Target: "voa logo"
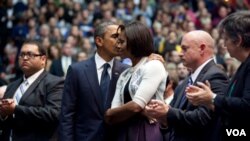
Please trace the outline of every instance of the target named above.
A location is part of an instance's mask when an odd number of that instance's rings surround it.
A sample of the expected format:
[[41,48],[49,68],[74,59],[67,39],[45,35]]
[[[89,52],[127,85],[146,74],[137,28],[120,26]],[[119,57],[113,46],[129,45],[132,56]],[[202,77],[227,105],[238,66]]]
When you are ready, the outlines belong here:
[[226,129],[227,135],[228,136],[246,136],[246,133],[244,129]]

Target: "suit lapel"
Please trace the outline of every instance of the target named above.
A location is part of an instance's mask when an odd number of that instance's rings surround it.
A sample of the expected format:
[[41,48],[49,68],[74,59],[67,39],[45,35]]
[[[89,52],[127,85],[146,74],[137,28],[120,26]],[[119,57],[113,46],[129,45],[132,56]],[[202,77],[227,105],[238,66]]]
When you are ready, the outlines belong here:
[[[178,92],[177,90],[178,95],[177,99],[174,105],[174,107],[179,108],[180,108],[184,107],[182,106],[186,104],[181,104],[183,105],[180,107],[181,101],[182,103],[182,98],[183,96],[188,82],[189,76],[183,81],[181,88],[180,88]],[[186,103],[186,102],[187,101],[183,102]]]
[[[196,79],[193,83],[194,86],[198,81],[204,81],[203,79],[205,74],[209,68],[213,65],[215,65],[215,62],[212,60],[206,64],[202,69]],[[179,96],[175,105],[176,106],[178,107],[181,101],[183,94],[185,94],[185,89],[186,89],[189,77],[187,77],[183,83],[184,83],[184,85],[181,89],[180,92],[180,96]],[[188,101],[186,98],[184,102],[182,103],[185,103],[180,106],[181,109],[185,107],[182,106],[186,105],[186,104]]]
[[207,71],[208,69],[209,71],[209,68],[213,66],[214,64],[215,66],[215,62],[212,60],[209,62],[207,62],[209,63],[204,66],[199,74],[193,84],[196,84],[198,80],[199,81],[206,81],[202,79],[205,77],[204,76]]
[[23,100],[25,100],[31,93],[32,95],[32,93],[36,87],[37,87],[40,82],[47,74],[47,72],[45,71],[43,71],[42,74],[39,75],[39,76],[31,85],[25,92],[20,100],[19,104],[20,103],[21,104]]
[[85,66],[86,69],[83,70],[85,70],[85,74],[90,85],[93,93],[93,95],[95,98],[96,102],[100,109],[103,109],[103,98],[101,96],[101,91],[98,80],[97,71],[96,65],[94,57],[92,57]]
[[23,78],[21,78],[19,79],[12,84],[7,90],[5,96],[4,94],[4,98],[13,98],[14,95],[16,91],[19,87],[23,80]]

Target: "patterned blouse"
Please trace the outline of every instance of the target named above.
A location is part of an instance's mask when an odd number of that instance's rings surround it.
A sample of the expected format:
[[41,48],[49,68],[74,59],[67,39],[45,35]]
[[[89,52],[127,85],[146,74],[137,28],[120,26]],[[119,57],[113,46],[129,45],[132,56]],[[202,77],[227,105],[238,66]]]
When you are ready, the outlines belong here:
[[113,99],[111,108],[119,107],[120,106],[124,104],[124,89],[126,85],[130,78],[131,78],[130,82],[129,83],[129,92],[131,97],[133,101],[139,105],[140,107],[144,108],[148,102],[152,99],[158,99],[164,101],[163,97],[165,89],[166,81],[167,76],[168,74],[165,69],[163,63],[158,60],[154,60],[148,61],[148,57],[144,57],[133,67],[126,69],[120,76],[117,82],[115,94],[114,99]]

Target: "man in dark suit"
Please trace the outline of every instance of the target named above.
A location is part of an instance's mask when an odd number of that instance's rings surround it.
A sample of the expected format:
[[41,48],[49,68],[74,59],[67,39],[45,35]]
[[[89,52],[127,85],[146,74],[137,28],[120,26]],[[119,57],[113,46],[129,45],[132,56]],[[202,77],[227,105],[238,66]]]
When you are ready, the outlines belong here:
[[[115,134],[108,134],[112,133],[111,128],[104,124],[104,114],[107,109],[111,106],[111,102],[113,98],[117,80],[120,74],[124,69],[129,66],[122,64],[113,57],[120,55],[124,50],[116,45],[117,31],[118,25],[110,22],[104,22],[96,27],[94,37],[95,43],[97,47],[97,51],[95,55],[91,58],[85,61],[79,62],[74,64],[70,66],[66,78],[65,85],[63,94],[62,107],[61,117],[60,122],[60,140],[63,141],[105,141],[103,140],[111,141]],[[107,69],[109,78],[110,78],[108,91],[103,92],[102,87],[102,75],[105,69],[106,64],[108,64],[108,69]]]
[[186,100],[185,90],[187,86],[192,84],[194,85],[198,82],[203,82],[209,80],[211,84],[211,88],[219,94],[223,94],[223,90],[227,85],[227,76],[218,68],[213,60],[213,55],[214,41],[208,33],[204,31],[196,30],[198,31],[192,31],[184,35],[181,43],[182,51],[181,56],[184,65],[191,69],[191,75],[183,81],[183,83],[176,88],[173,101],[171,102],[171,106],[167,105],[160,101],[156,100],[152,100],[148,105],[146,112],[148,115],[157,119],[162,123],[163,127],[165,127],[168,129],[162,130],[167,132],[167,138],[172,141],[180,141],[193,140],[191,141],[217,140],[217,131],[214,127],[218,124],[218,120],[208,108],[203,106],[195,106],[188,102],[187,98]]
[[44,70],[47,58],[46,53],[46,49],[36,42],[32,41],[26,41],[22,46],[19,57],[19,65],[25,75],[21,78],[8,85],[7,89],[3,98],[1,101],[0,110],[0,114],[1,118],[0,123],[0,127],[3,131],[0,140],[3,141],[10,141],[8,140],[17,141],[43,141],[56,140],[56,130],[58,126],[58,118],[61,106],[61,100],[63,89],[63,79],[52,75],[48,73]]
[[71,44],[66,42],[63,47],[62,50],[62,55],[59,59],[53,60],[50,68],[50,73],[57,76],[64,77],[66,76],[69,65],[71,65],[71,64],[76,62],[76,61],[72,56],[72,46]]
[[209,108],[213,110],[215,114],[221,117],[222,129],[222,134],[225,140],[230,140],[234,135],[236,140],[249,140],[250,130],[250,84],[250,44],[249,40],[250,30],[250,11],[240,11],[232,14],[223,19],[219,25],[219,28],[222,34],[225,41],[225,45],[227,48],[231,56],[237,59],[242,62],[235,74],[232,78],[229,85],[226,90],[224,95],[218,95],[217,92],[209,88],[210,87],[200,82],[198,87],[191,86],[187,94],[189,100],[195,105],[204,105]]

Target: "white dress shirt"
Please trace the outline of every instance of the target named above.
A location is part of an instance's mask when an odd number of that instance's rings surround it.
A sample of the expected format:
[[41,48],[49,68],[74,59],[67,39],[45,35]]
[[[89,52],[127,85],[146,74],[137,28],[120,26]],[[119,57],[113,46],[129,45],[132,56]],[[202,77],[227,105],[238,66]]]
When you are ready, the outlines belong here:
[[103,70],[103,66],[106,62],[107,63],[111,66],[108,68],[108,72],[111,79],[112,77],[112,73],[111,72],[113,65],[113,63],[114,59],[110,60],[112,61],[107,62],[102,58],[101,57],[97,52],[95,55],[95,60],[97,71],[98,76],[98,80],[99,84],[100,84],[102,72]]

